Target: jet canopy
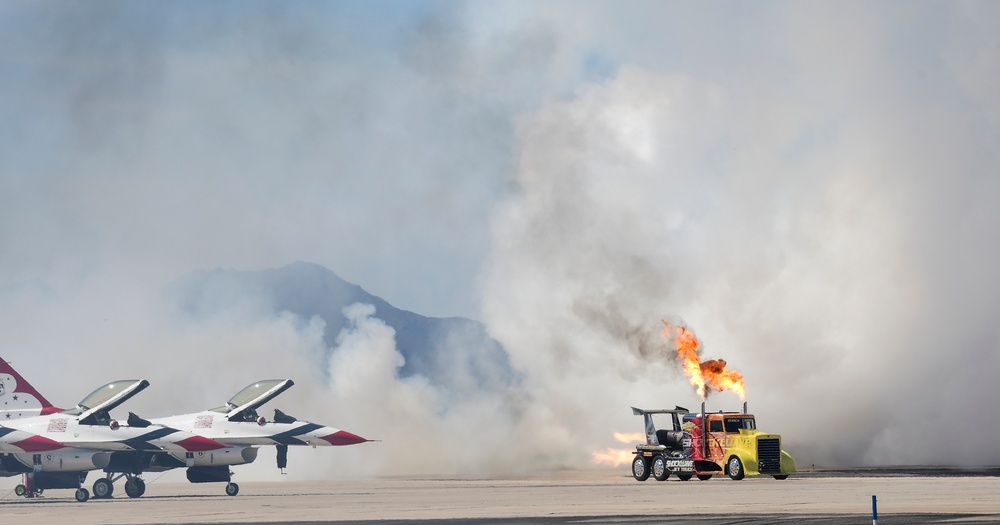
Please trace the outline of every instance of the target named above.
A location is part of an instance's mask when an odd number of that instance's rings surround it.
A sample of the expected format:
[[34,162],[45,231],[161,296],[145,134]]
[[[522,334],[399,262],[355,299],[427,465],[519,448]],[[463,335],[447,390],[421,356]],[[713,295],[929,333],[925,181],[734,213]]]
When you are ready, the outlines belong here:
[[229,419],[233,421],[249,421],[257,418],[256,409],[294,385],[293,381],[288,379],[261,380],[247,386],[231,398],[226,405],[212,409],[212,411],[228,414],[232,414]]
[[121,380],[109,383],[97,389],[80,401],[75,408],[62,412],[68,415],[79,416],[82,424],[96,424],[103,423],[109,418],[107,413],[150,385],[147,380]]

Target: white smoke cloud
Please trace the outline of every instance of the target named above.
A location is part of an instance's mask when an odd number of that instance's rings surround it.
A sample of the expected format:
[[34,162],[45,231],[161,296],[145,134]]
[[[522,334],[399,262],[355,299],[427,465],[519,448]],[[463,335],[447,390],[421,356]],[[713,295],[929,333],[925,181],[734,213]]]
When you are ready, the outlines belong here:
[[[527,463],[518,456],[523,447],[513,437],[514,420],[509,392],[486,392],[474,385],[467,391],[444,393],[421,375],[400,378],[399,371],[405,361],[396,348],[393,329],[377,318],[377,312],[372,305],[356,304],[345,309],[344,314],[350,323],[338,337],[329,362],[330,395],[341,402],[342,421],[349,428],[363,428],[366,437],[371,436],[381,442],[352,449],[356,463],[351,466],[355,472],[379,473],[384,475],[447,474],[479,475],[523,469]],[[329,461],[344,465],[343,457]]]
[[[996,310],[997,281],[980,265],[1000,262],[989,224],[996,218],[997,185],[988,175],[978,133],[996,137],[996,127],[981,122],[966,129],[906,76],[886,68],[895,58],[881,42],[895,37],[883,18],[867,13],[859,19],[873,43],[861,61],[824,60],[837,37],[830,30],[810,34],[802,47],[789,47],[786,58],[803,72],[763,96],[738,84],[626,67],[611,81],[582,89],[573,99],[549,104],[520,122],[521,160],[514,175],[519,191],[501,205],[494,222],[494,242],[485,294],[484,319],[540,391],[540,398],[576,393],[562,425],[583,430],[581,440],[595,444],[613,430],[628,430],[627,406],[648,398],[658,406],[697,403],[684,379],[657,361],[642,358],[626,334],[657,331],[661,316],[682,316],[706,344],[706,357],[722,357],[745,374],[750,407],[759,413],[759,427],[786,434],[786,444],[801,461],[831,464],[934,462],[981,463],[988,447],[933,460],[935,444],[900,446],[915,421],[930,421],[950,429],[988,398],[981,375],[985,347],[995,347],[996,331],[984,318]],[[709,408],[736,408],[736,400],[718,394]],[[942,373],[969,388],[964,394],[942,384]],[[808,75],[823,67],[822,75],[818,84]],[[788,24],[790,34],[811,29]]]
[[[664,315],[682,317],[705,344],[707,357],[721,357],[746,374],[748,397],[762,428],[779,431],[799,461],[841,463],[939,462],[934,440],[895,446],[911,428],[954,429],[987,410],[997,368],[998,249],[997,109],[998,61],[993,4],[883,3],[872,6],[832,4],[726,6],[507,3],[415,8],[358,18],[337,8],[215,9],[180,14],[168,6],[0,6],[12,30],[0,45],[2,141],[0,176],[0,351],[54,403],[68,405],[105,380],[143,376],[154,384],[126,407],[149,417],[212,407],[260,377],[293,377],[298,384],[274,403],[294,415],[384,441],[346,449],[291,450],[289,476],[371,475],[372,454],[379,474],[580,466],[580,449],[615,446],[610,432],[640,429],[627,407],[695,404],[690,387],[668,362],[645,359]],[[373,315],[351,309],[353,327],[333,349],[322,338],[322,321],[266,311],[257,297],[217,298],[246,307],[207,319],[181,318],[162,292],[165,283],[198,268],[270,268],[296,260],[314,260],[402,307],[427,315],[476,315],[479,301],[491,332],[504,343],[522,377],[516,389],[504,393],[444,392],[418,378],[399,379],[392,335]],[[989,424],[946,460],[962,463],[996,462]],[[487,458],[455,445],[468,440],[497,445]],[[258,459],[263,476],[275,476],[266,452]],[[415,442],[427,455],[407,457]],[[717,409],[737,402],[720,394]],[[318,357],[334,353],[335,369]]]

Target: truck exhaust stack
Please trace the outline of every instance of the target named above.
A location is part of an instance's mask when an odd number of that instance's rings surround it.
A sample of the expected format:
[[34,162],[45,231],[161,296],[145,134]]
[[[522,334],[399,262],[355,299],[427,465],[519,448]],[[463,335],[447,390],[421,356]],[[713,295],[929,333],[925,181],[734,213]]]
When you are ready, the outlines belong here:
[[701,427],[702,425],[701,439],[702,457],[705,458],[709,456],[708,447],[708,427],[705,408],[706,404],[705,401],[702,401],[701,406]]

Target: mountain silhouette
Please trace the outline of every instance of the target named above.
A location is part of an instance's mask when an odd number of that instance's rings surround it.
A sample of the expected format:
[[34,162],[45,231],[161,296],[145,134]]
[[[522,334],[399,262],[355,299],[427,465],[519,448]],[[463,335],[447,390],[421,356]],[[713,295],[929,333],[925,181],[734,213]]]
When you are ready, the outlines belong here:
[[399,371],[400,378],[421,374],[437,387],[462,392],[472,389],[495,390],[509,385],[515,378],[506,353],[500,343],[490,337],[481,323],[462,317],[434,318],[399,309],[357,285],[347,282],[326,267],[306,262],[296,262],[283,267],[256,271],[217,270],[193,273],[175,284],[172,289],[181,308],[190,315],[198,317],[246,307],[248,300],[261,310],[260,315],[289,312],[307,319],[317,316],[325,321],[324,340],[331,353],[336,344],[337,335],[349,325],[342,309],[357,302],[375,306],[374,316],[395,330],[396,345],[406,362]]

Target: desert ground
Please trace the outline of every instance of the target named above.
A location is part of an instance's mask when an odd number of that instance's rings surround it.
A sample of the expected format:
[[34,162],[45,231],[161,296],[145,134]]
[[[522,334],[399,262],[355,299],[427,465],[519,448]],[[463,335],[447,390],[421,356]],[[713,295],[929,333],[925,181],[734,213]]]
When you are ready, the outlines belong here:
[[871,523],[871,495],[877,495],[880,524],[917,523],[1000,523],[1000,478],[991,472],[905,471],[837,471],[804,473],[782,481],[761,477],[735,481],[720,476],[707,481],[634,481],[625,467],[620,470],[557,472],[507,479],[399,478],[317,482],[241,483],[238,496],[225,496],[222,484],[148,483],[144,497],[130,500],[117,485],[114,499],[76,502],[72,490],[51,490],[31,500],[14,496],[12,489],[0,495],[0,513],[8,522],[29,523],[121,524],[198,523],[446,523],[461,524],[532,523],[687,523],[710,524],[753,523]]

